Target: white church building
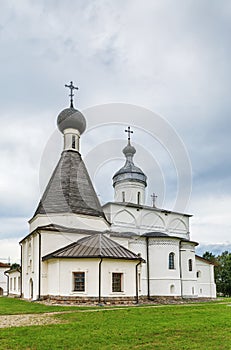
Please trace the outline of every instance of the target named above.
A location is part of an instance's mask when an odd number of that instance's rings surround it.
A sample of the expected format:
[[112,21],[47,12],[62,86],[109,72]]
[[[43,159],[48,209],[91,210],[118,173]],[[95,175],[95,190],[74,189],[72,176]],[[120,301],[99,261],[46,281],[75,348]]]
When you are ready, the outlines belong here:
[[214,282],[213,265],[202,258],[195,255],[195,248],[198,244],[190,239],[189,225],[190,215],[145,205],[145,193],[147,185],[147,178],[143,171],[135,165],[133,158],[136,152],[130,141],[130,127],[128,131],[128,142],[124,149],[125,165],[113,175],[114,200],[101,206],[93,185],[80,153],[80,137],[86,127],[86,120],[82,113],[73,107],[73,86],[71,81],[71,104],[58,115],[57,124],[64,138],[64,146],[61,156],[35,212],[29,223],[30,227],[29,234],[21,240],[21,297],[34,300],[47,298],[57,300],[72,300],[78,302],[94,301],[100,303],[129,301],[138,302],[142,299],[151,299],[157,297],[193,298],[197,297],[216,298],[216,287]]

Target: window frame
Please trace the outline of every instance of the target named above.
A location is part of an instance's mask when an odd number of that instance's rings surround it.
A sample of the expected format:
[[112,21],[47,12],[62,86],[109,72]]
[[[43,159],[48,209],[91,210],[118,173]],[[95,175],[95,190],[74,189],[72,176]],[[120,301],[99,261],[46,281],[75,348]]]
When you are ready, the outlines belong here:
[[[85,271],[77,271],[73,272],[73,292],[75,292],[84,293],[86,290],[86,275]],[[77,275],[82,275],[82,281],[76,281]],[[77,284],[81,285],[79,286],[81,287],[77,289]],[[80,276],[79,278],[81,278]]]
[[188,271],[191,272],[193,271],[193,263],[192,259],[189,259],[188,262]]
[[[124,292],[123,283],[124,274],[121,272],[112,272],[112,283],[111,285],[112,289],[112,293],[120,293]],[[119,281],[118,278],[116,281],[116,277],[117,278],[119,277]],[[120,286],[119,287],[119,288],[116,287]]]
[[168,269],[171,270],[175,270],[175,254],[174,252],[170,252],[168,258]]

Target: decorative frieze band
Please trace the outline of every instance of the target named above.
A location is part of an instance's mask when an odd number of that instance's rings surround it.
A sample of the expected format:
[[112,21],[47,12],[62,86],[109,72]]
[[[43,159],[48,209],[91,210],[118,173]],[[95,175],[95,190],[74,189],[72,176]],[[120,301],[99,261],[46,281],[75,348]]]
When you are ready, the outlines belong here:
[[[174,239],[161,239],[161,240],[153,238],[149,238],[149,246],[154,246],[152,245],[161,246],[179,246],[179,241]],[[131,244],[140,245],[146,245],[146,241],[145,238],[143,239],[139,239],[133,240],[132,239]]]

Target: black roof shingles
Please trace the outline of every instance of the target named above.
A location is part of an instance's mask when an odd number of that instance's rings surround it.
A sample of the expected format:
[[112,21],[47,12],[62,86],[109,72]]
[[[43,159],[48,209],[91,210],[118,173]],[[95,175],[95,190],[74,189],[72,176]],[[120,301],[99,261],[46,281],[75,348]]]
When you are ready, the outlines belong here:
[[34,217],[38,214],[65,213],[73,213],[101,217],[105,218],[103,211],[93,186],[89,175],[80,154],[75,151],[67,150],[69,151],[63,151],[60,159],[54,171],[38,206],[33,217]]
[[128,260],[142,260],[142,258],[136,254],[112,240],[105,236],[104,234],[100,233],[83,238],[67,246],[49,254],[43,257],[43,260],[46,260],[54,258],[93,258],[97,257],[102,258],[123,259]]

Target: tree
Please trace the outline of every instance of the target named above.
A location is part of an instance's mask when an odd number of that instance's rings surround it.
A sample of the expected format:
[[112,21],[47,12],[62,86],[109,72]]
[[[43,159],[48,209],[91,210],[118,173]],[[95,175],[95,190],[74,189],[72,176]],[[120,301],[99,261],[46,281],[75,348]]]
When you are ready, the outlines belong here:
[[217,258],[219,265],[218,264],[217,279],[216,281],[217,285],[217,290],[226,296],[231,296],[231,254],[227,251],[225,251]]
[[11,264],[10,269],[11,270],[19,269],[20,267],[20,265],[16,263],[12,263],[14,264]]
[[231,255],[228,251],[224,251],[221,255],[216,256],[210,252],[206,251],[203,255],[203,259],[204,258],[214,264],[214,272],[215,280],[217,288],[217,292],[220,293],[225,296],[231,296]]

